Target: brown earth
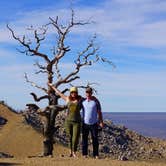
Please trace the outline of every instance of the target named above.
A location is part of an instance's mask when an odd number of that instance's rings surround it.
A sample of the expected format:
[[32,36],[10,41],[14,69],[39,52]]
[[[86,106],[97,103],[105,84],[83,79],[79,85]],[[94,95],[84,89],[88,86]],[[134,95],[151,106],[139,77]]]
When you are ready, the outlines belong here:
[[[3,152],[14,156],[14,158],[6,158],[0,159],[0,166],[11,165],[18,165],[41,166],[67,166],[75,166],[77,165],[82,166],[86,165],[87,166],[97,166],[101,165],[110,166],[165,166],[166,164],[164,162],[158,161],[153,161],[149,162],[143,161],[125,161],[111,160],[107,158],[105,159],[94,159],[90,158],[86,159],[83,159],[80,154],[79,154],[78,158],[72,158],[68,157],[68,149],[58,144],[54,144],[54,153],[52,158],[44,157],[45,158],[36,157],[41,154],[42,150],[42,142],[43,138],[41,134],[37,132],[30,126],[23,123],[23,119],[22,115],[18,114],[15,113],[9,110],[8,107],[4,106],[5,105],[0,104],[0,116],[8,120],[7,124],[3,126],[0,130],[0,152]],[[34,156],[30,158],[28,156]]]

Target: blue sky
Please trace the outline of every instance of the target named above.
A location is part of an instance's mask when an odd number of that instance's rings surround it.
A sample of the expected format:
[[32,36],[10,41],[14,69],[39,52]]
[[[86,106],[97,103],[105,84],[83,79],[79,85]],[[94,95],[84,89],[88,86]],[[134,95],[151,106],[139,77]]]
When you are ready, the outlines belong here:
[[[108,65],[100,63],[91,68],[84,69],[81,73],[81,79],[75,83],[87,84],[87,81],[100,83],[94,87],[99,91],[97,97],[101,100],[103,111],[108,112],[166,112],[166,76],[166,41],[165,37],[166,33],[166,1],[162,0],[97,0],[93,1],[79,0],[71,0],[76,15],[76,19],[81,20],[86,20],[90,18],[96,23],[89,25],[74,29],[70,36],[69,43],[72,43],[72,50],[79,51],[85,44],[90,37],[95,33],[97,34],[97,43],[100,47],[100,54],[113,61],[116,66],[116,70]],[[67,20],[70,14],[70,1],[64,0],[57,0],[56,2],[51,0],[9,0],[7,1],[0,1],[0,78],[0,100],[4,100],[10,105],[16,109],[25,109],[25,103],[34,102],[29,94],[32,90],[38,93],[38,90],[26,83],[24,77],[24,72],[27,72],[32,81],[38,81],[41,85],[45,86],[43,77],[38,78],[33,74],[35,69],[33,65],[35,58],[25,56],[17,52],[16,48],[19,48],[19,44],[13,40],[6,26],[8,22],[18,35],[24,34],[27,27],[31,25],[38,26],[47,23],[50,16],[55,18],[58,15],[60,19]],[[72,69],[70,58],[65,58],[63,65],[64,72]],[[49,41],[45,47],[45,51],[50,47]],[[46,103],[40,103],[42,107]],[[83,91],[79,92],[84,95]]]

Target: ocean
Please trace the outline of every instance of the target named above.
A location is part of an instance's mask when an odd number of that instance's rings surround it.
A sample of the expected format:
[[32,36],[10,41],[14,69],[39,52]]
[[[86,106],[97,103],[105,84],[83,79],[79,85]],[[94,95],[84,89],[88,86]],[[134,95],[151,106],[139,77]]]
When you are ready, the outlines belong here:
[[116,125],[123,125],[127,127],[128,129],[133,130],[140,134],[145,136],[158,138],[162,139],[166,139],[166,113],[148,112],[144,113],[140,112],[134,113],[119,113],[121,112],[116,113],[112,112],[113,113],[104,112],[103,114],[103,118],[106,119],[110,120]]

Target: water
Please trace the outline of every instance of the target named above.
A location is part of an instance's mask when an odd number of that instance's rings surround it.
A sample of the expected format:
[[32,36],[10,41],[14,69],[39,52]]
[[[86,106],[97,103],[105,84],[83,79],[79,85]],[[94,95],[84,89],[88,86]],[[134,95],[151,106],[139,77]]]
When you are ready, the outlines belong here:
[[166,139],[166,113],[145,113],[121,113],[117,112],[119,113],[103,113],[103,115],[104,119],[108,119],[112,121],[113,121],[114,124],[118,124],[126,126],[128,129],[133,130],[145,136],[154,137],[164,139]]

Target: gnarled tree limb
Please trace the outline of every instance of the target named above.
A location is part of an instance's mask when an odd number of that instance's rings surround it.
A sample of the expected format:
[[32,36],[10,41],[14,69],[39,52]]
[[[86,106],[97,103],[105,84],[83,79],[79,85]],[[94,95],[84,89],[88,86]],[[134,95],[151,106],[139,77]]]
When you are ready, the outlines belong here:
[[[35,33],[36,44],[36,48],[34,50],[31,46],[31,42],[30,41],[26,41],[26,39],[25,34],[22,38],[21,40],[21,38],[16,36],[14,32],[9,26],[7,23],[7,27],[11,33],[13,38],[19,42],[23,47],[24,45],[25,50],[23,51],[26,52],[27,55],[36,56],[42,57],[47,63],[50,63],[50,61],[48,57],[48,55],[44,54],[40,52],[39,53],[40,42],[45,39],[45,37],[41,38],[38,37],[37,31],[36,29],[34,33]],[[42,33],[45,34],[46,34],[46,30]]]
[[46,93],[47,93],[47,89],[44,88],[39,86],[35,83],[29,80],[27,74],[25,72],[24,76],[26,80],[26,82],[30,83],[31,85],[32,86],[33,86],[44,91]]
[[49,96],[47,95],[42,96],[38,98],[36,94],[34,93],[30,93],[33,97],[35,101],[39,102],[40,101],[43,99],[49,99]]

